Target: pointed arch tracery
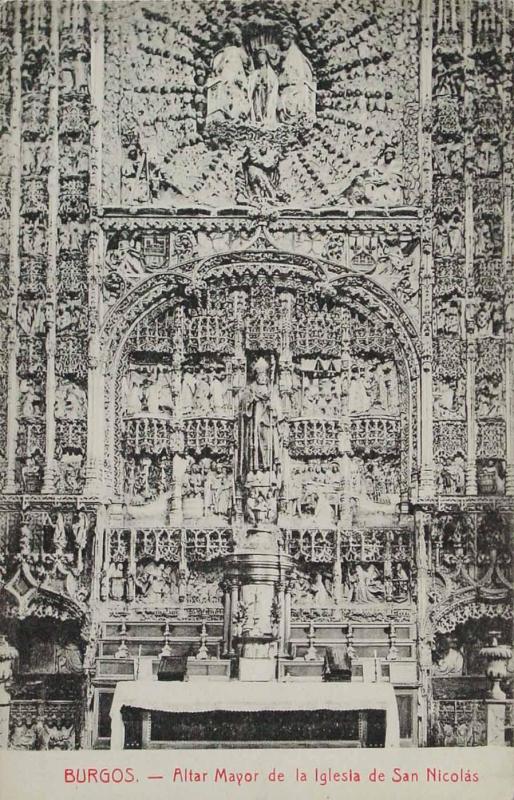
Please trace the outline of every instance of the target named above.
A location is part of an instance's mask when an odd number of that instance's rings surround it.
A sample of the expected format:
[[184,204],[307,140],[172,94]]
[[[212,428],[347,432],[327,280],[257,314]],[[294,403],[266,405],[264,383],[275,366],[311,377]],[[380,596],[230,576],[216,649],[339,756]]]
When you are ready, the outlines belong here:
[[[123,435],[120,423],[123,413],[120,403],[123,376],[131,345],[141,332],[153,324],[156,330],[168,328],[169,345],[168,360],[173,361],[172,351],[185,345],[179,341],[187,326],[196,324],[188,314],[202,316],[202,324],[209,325],[205,318],[216,316],[215,304],[232,297],[231,313],[234,325],[245,328],[244,336],[252,338],[250,320],[235,317],[245,315],[244,294],[262,292],[262,314],[253,314],[262,330],[265,317],[271,327],[286,313],[290,330],[283,323],[274,344],[259,342],[259,334],[249,349],[256,354],[270,348],[276,352],[276,360],[280,361],[280,349],[288,338],[286,350],[291,348],[291,339],[298,335],[297,297],[317,297],[318,336],[323,313],[336,313],[341,336],[346,324],[347,350],[363,348],[378,364],[381,351],[389,351],[397,367],[398,390],[401,394],[398,433],[403,453],[400,479],[402,500],[407,500],[418,457],[417,434],[419,354],[419,340],[413,323],[399,303],[384,289],[367,276],[345,273],[334,278],[327,264],[316,259],[273,250],[249,250],[200,260],[182,266],[182,271],[155,274],[138,285],[110,311],[100,334],[100,362],[105,378],[105,471],[115,496],[121,496],[122,488],[119,456]],[[269,304],[272,294],[278,302],[274,310]],[[370,426],[361,418],[352,425]],[[175,324],[182,326],[181,334],[171,330]],[[292,361],[298,355],[293,344]],[[352,383],[351,369],[346,378]],[[352,330],[360,335],[352,339]]]

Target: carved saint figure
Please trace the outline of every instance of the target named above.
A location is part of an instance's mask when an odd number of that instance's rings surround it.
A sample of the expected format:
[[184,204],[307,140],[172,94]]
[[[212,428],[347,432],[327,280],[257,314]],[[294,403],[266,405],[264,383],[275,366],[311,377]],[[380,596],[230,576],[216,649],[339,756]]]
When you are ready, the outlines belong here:
[[150,600],[161,601],[167,595],[169,590],[168,577],[164,564],[158,564],[147,567],[148,579],[149,577],[146,594],[146,598]]
[[445,653],[439,660],[435,666],[435,674],[446,675],[462,675],[464,661],[463,656],[459,649],[456,641],[453,639],[447,643],[447,648]]
[[253,144],[246,147],[242,155],[240,168],[236,174],[237,202],[255,201],[260,202],[265,201],[269,203],[286,202],[289,198],[288,194],[280,190],[279,186],[280,180],[279,166],[281,158],[280,154],[276,148],[263,144]]
[[352,369],[349,391],[349,412],[362,413],[368,411],[371,406],[367,383],[365,379],[365,371],[363,367],[354,366]]
[[76,547],[77,547],[78,551],[77,559],[78,563],[77,567],[79,572],[81,572],[83,567],[83,555],[87,541],[87,535],[89,524],[87,515],[85,511],[81,509],[72,525],[72,529]]
[[211,412],[216,416],[224,415],[227,411],[227,394],[225,382],[220,375],[215,372],[211,375],[210,386],[210,404]]
[[140,279],[145,276],[145,270],[140,248],[140,244],[130,237],[128,233],[123,233],[115,249],[109,250],[106,259],[109,269],[113,270],[126,280],[133,281]]
[[26,380],[22,380],[19,387],[21,408],[21,415],[25,418],[32,418],[37,415],[41,399],[35,390],[32,381]]
[[379,601],[383,598],[384,588],[377,569],[372,563],[366,568],[359,564],[355,567],[355,573],[349,576],[350,591],[350,595],[349,599],[359,603],[371,603]]
[[285,34],[282,39],[281,46],[285,53],[279,80],[279,94],[278,115],[281,122],[287,122],[303,113],[309,117],[315,117],[315,87],[312,69],[308,61],[289,34]]
[[67,537],[64,516],[62,512],[57,511],[55,523],[53,523],[53,541],[57,551],[61,551],[65,549],[67,545]]
[[142,377],[136,371],[130,371],[124,379],[123,388],[123,394],[125,398],[127,414],[131,415],[140,413],[142,409],[142,402],[141,391]]
[[197,389],[196,384],[196,378],[190,369],[185,369],[183,373],[181,396],[182,407],[185,414],[192,414],[195,403],[195,398]]
[[311,591],[313,595],[313,601],[315,606],[320,607],[326,606],[332,604],[332,597],[326,586],[321,572],[317,572],[311,587]]
[[255,380],[243,392],[240,409],[240,466],[242,474],[246,475],[250,472],[271,472],[280,458],[280,444],[279,427],[282,417],[281,405],[278,392],[268,374],[269,366],[264,358],[259,358],[254,367]]
[[119,561],[117,562],[112,562],[109,566],[107,571],[106,578],[109,584],[110,592],[110,597],[114,600],[125,600],[126,582],[123,562]]
[[318,491],[314,514],[314,518],[319,525],[332,525],[334,520],[334,515],[333,510],[326,492],[322,491]]
[[212,75],[207,84],[207,118],[209,122],[222,121],[226,119],[236,120],[249,118],[250,106],[248,94],[248,81],[247,74],[250,63],[249,57],[242,45],[242,38],[240,32],[236,30],[227,32],[227,45],[214,56],[212,64]]
[[122,200],[124,203],[133,204],[146,203],[150,201],[150,182],[147,155],[139,145],[131,145],[124,153],[121,168]]
[[144,399],[146,404],[147,410],[150,415],[158,415],[160,411],[161,376],[161,372],[157,369],[155,377],[147,383],[144,393]]
[[250,74],[248,85],[251,119],[254,124],[269,128],[275,127],[277,123],[277,117],[278,89],[279,85],[278,78],[271,64],[266,50],[262,49],[256,53],[256,69]]
[[77,644],[64,638],[60,641],[56,642],[55,651],[55,658],[56,672],[61,673],[80,673],[82,670],[82,657],[79,648]]

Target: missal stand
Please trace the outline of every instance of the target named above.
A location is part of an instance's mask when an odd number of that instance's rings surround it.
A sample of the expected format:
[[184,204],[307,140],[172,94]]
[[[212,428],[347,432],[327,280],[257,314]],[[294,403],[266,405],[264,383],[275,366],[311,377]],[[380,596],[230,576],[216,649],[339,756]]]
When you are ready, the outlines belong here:
[[157,679],[160,681],[184,681],[187,669],[187,656],[162,656],[159,662],[157,673]]
[[348,655],[346,647],[330,647],[325,649],[325,656],[323,668],[323,679],[326,681],[332,681],[336,682],[351,681],[352,673],[351,661]]

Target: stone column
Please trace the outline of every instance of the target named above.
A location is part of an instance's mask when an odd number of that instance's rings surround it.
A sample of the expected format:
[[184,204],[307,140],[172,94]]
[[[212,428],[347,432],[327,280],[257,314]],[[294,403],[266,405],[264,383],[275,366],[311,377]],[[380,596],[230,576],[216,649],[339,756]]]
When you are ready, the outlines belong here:
[[476,425],[475,375],[477,356],[477,351],[476,342],[468,340],[467,344],[466,361],[466,407],[467,429],[467,452],[466,475],[466,495],[477,495],[476,445]]
[[231,589],[230,609],[229,632],[229,653],[233,653],[234,624],[233,619],[238,607],[239,599],[239,585],[237,581],[233,579],[230,583]]
[[282,580],[277,583],[277,607],[279,611],[279,625],[278,630],[279,646],[278,655],[285,655],[285,582]]
[[284,652],[288,652],[291,635],[291,602],[292,580],[291,578],[286,581],[284,600]]
[[9,743],[9,731],[10,709],[10,703],[11,699],[10,694],[2,684],[0,687],[0,751],[8,749]]
[[104,450],[103,446],[104,414],[103,402],[104,380],[102,369],[96,356],[90,351],[89,358],[88,391],[88,453],[86,471],[86,479],[85,494],[89,496],[100,496],[104,493],[103,474]]
[[[510,496],[514,496],[514,277],[513,244],[514,231],[513,222],[513,203],[514,139],[511,123],[513,106],[512,99],[513,86],[511,73],[506,72],[504,85],[500,87],[503,102],[504,132],[504,184],[503,207],[503,260],[506,288],[504,312],[505,318],[506,351],[505,370],[506,446],[506,466],[505,493]],[[509,34],[508,20],[512,20],[512,6],[509,0],[505,0],[503,11],[504,23],[503,27],[502,52],[504,61],[514,45],[514,40]]]
[[429,620],[428,594],[430,579],[429,575],[430,569],[427,556],[427,527],[430,521],[430,516],[423,508],[415,511],[415,521],[417,581],[416,593],[417,629],[417,643],[418,677],[419,682],[417,715],[418,719],[418,745],[423,746],[427,745],[428,731],[428,710],[430,694],[430,674],[432,661],[431,654],[431,633]]
[[489,635],[491,639],[490,644],[482,648],[479,653],[486,661],[486,674],[490,683],[487,701],[487,745],[505,746],[506,695],[501,686],[501,681],[507,678],[507,666],[512,656],[512,649],[508,646],[499,643],[500,631],[491,631]]
[[181,525],[183,518],[182,495],[183,481],[186,463],[183,453],[185,452],[182,395],[181,391],[184,354],[185,323],[183,306],[179,305],[174,310],[173,347],[171,381],[173,397],[173,418],[178,430],[182,432],[179,434],[180,446],[176,440],[176,445],[180,452],[175,452],[172,461],[172,492],[169,522],[174,525]]
[[[506,344],[506,469],[505,492],[507,496],[514,496],[514,342],[509,340]],[[510,303],[514,314],[514,293],[512,293]]]
[[89,319],[88,376],[88,432],[85,495],[98,496],[103,493],[103,476],[104,458],[103,435],[104,409],[104,378],[100,360],[98,331],[100,326],[101,302],[101,262],[105,251],[103,230],[98,220],[102,203],[102,124],[104,68],[104,12],[103,3],[92,3],[90,20],[91,26],[91,63],[90,94],[91,98],[90,113],[91,132],[89,202],[92,216],[90,231],[88,254],[88,297]]
[[[466,298],[464,306],[464,314],[467,318],[466,306],[474,301],[475,290],[474,279],[474,221],[473,217],[474,209],[472,161],[474,150],[473,131],[467,129],[465,133],[464,196],[464,244],[465,266]],[[465,487],[466,495],[477,495],[476,447],[475,372],[477,354],[475,342],[469,339],[473,332],[465,329],[466,339],[466,403],[467,441]],[[463,45],[464,67],[467,76],[473,68],[472,57],[471,0],[463,0]],[[473,112],[473,96],[464,86],[464,114],[468,119]]]
[[[237,420],[241,394],[246,385],[247,371],[245,344],[245,320],[247,300],[246,293],[240,289],[232,292],[234,331],[234,353],[232,357],[231,372],[232,382],[231,386],[232,394],[232,406],[235,419]],[[236,455],[234,459],[234,481],[235,495],[234,499],[235,511],[233,527],[235,533],[244,527],[243,498],[239,477],[241,472],[241,466],[242,452],[236,447]]]
[[340,429],[338,447],[340,456],[344,454],[351,453],[351,427],[349,405],[349,390],[351,370],[351,350],[350,345],[351,335],[350,324],[351,326],[350,314],[347,309],[342,309],[341,314],[341,363],[340,386]]
[[424,498],[434,497],[433,425],[432,320],[432,287],[433,275],[432,252],[432,150],[431,146],[432,110],[432,0],[422,0],[421,13],[420,86],[420,134],[419,139],[422,201],[423,209],[422,241],[420,285],[421,319],[421,345],[420,402],[418,413],[420,428],[420,458],[419,497]]
[[45,402],[46,410],[46,448],[43,484],[42,493],[51,493],[55,492],[55,467],[54,463],[56,430],[55,415],[56,378],[55,373],[56,333],[57,254],[58,250],[57,242],[59,191],[59,149],[58,126],[59,78],[59,26],[61,11],[60,3],[55,0],[51,2],[50,58],[53,70],[49,95],[49,131],[48,216],[47,292],[46,307],[46,350],[47,358]]
[[224,586],[224,610],[223,633],[223,655],[227,656],[230,650],[229,643],[230,639],[231,619],[231,595],[229,583],[225,581]]
[[101,599],[101,586],[103,570],[107,568],[107,558],[105,552],[106,543],[107,517],[105,506],[98,505],[96,511],[96,517],[94,539],[94,567],[93,574],[94,576],[91,594],[92,600],[97,600]]
[[281,346],[279,360],[279,389],[283,406],[287,416],[290,411],[291,405],[291,399],[293,384],[293,369],[291,345],[291,336],[293,320],[294,296],[292,292],[283,292],[281,295]]
[[21,200],[21,68],[22,51],[21,30],[21,4],[15,2],[13,6],[14,20],[13,55],[11,61],[11,86],[12,96],[10,126],[10,164],[11,168],[10,187],[10,211],[9,232],[10,242],[9,265],[9,289],[10,293],[8,347],[7,357],[8,361],[7,438],[6,472],[4,493],[16,493],[15,471],[16,467],[16,447],[18,426],[17,417],[18,397],[16,312],[18,295],[20,262],[19,255],[20,210]]
[[432,280],[430,275],[431,267],[431,254],[426,254],[421,284],[422,322],[422,361],[420,375],[420,404],[418,415],[420,426],[420,435],[421,463],[419,485],[419,499],[430,499],[435,495],[434,472],[433,443],[433,373],[432,350]]
[[172,494],[170,500],[170,505],[169,524],[173,526],[181,526],[183,519],[183,499],[182,495],[183,481],[186,464],[185,458],[182,455],[175,453],[172,460]]
[[103,478],[104,446],[104,375],[100,355],[99,332],[98,334],[100,296],[98,275],[100,258],[103,251],[103,233],[99,225],[93,224],[90,235],[88,267],[89,273],[89,332],[88,355],[88,390],[87,394],[88,408],[87,414],[88,428],[85,494],[89,496],[98,496],[104,493]]
[[90,87],[91,103],[90,117],[91,121],[90,174],[90,186],[89,197],[91,212],[95,216],[100,212],[102,204],[102,124],[104,93],[104,15],[105,11],[103,2],[96,2],[91,5],[91,12],[90,19],[92,31],[91,46],[91,83]]

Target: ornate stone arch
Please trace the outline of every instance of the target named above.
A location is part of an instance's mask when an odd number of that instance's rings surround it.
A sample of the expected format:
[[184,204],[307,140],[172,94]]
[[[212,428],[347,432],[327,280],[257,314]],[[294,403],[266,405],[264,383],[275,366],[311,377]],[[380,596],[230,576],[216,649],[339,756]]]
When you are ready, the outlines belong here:
[[35,579],[28,565],[24,561],[1,590],[0,599],[6,617],[23,620],[29,617],[49,618],[61,621],[74,621],[81,625],[85,622],[87,614],[87,608],[68,595],[46,588]]
[[507,592],[492,592],[480,598],[474,590],[466,590],[457,596],[454,595],[445,602],[436,606],[430,616],[431,626],[433,633],[448,633],[454,630],[457,625],[471,619],[489,618],[493,619],[501,617],[510,621],[513,617],[512,603]]
[[315,289],[334,297],[341,306],[355,309],[366,318],[378,320],[390,330],[395,342],[395,355],[398,359],[402,393],[407,400],[406,408],[401,418],[402,445],[410,455],[404,461],[402,480],[404,498],[412,477],[412,467],[417,457],[417,424],[418,402],[417,380],[419,373],[420,343],[414,324],[405,311],[390,293],[367,276],[347,271],[333,279],[326,263],[319,259],[278,250],[261,233],[247,249],[225,254],[220,254],[182,264],[180,269],[156,273],[137,285],[110,310],[99,334],[99,368],[105,380],[103,409],[104,413],[104,474],[107,486],[116,492],[113,469],[116,445],[114,420],[116,416],[117,381],[124,356],[124,347],[136,325],[146,317],[173,306],[207,283],[218,279],[239,281],[246,276],[253,281],[258,274],[293,288],[303,282],[310,282]]

